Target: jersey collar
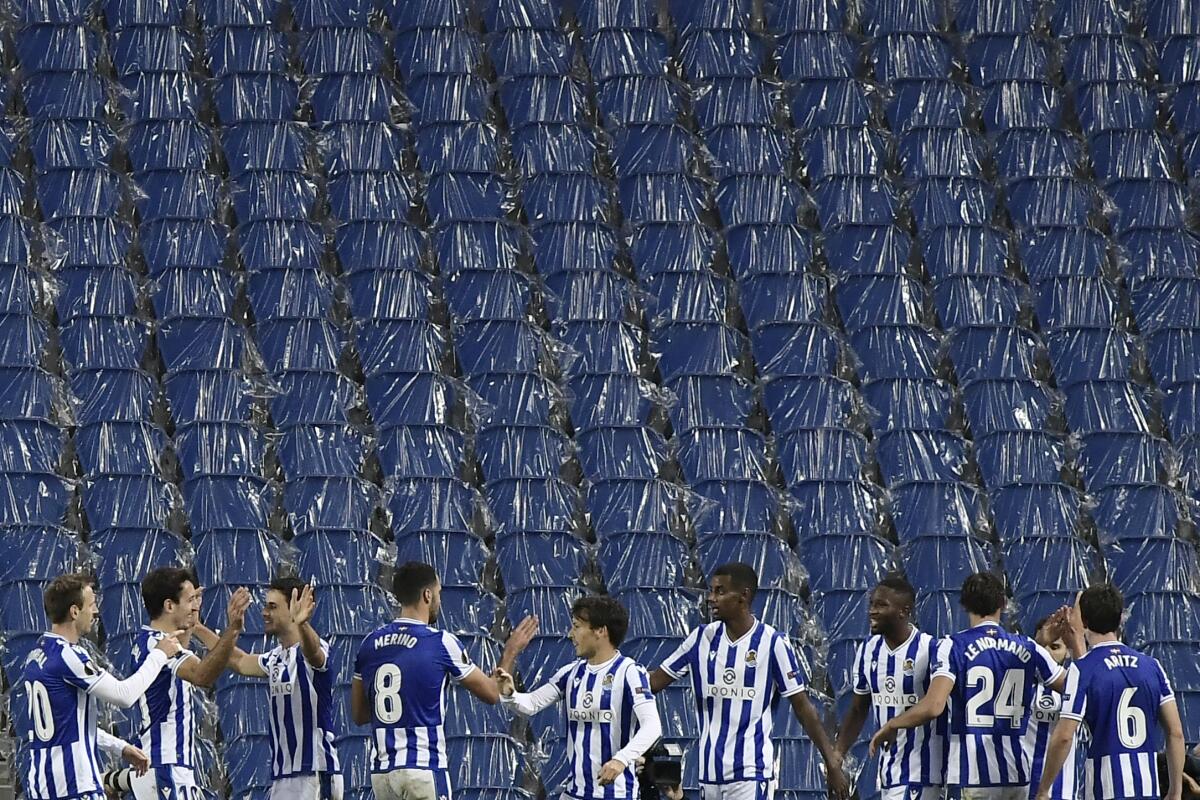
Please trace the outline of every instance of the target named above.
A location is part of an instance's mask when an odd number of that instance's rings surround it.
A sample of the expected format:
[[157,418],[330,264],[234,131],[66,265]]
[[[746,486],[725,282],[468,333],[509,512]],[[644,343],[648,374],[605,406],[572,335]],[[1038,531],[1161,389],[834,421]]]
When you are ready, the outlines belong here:
[[886,638],[881,637],[884,648],[889,654],[896,654],[906,649],[913,640],[919,633],[918,628],[914,625],[910,625],[910,635],[900,644],[895,649],[888,646]]
[[732,646],[736,646],[754,634],[754,633],[762,623],[756,617],[752,626],[742,636],[735,640],[730,640],[728,629],[724,622],[721,623],[721,634],[726,643]]
[[600,672],[605,670],[617,661],[622,656],[619,650],[615,652],[613,657],[606,661],[599,664],[593,665],[587,662],[586,669],[591,672]]
[[404,617],[400,617],[395,620],[395,622],[400,623],[407,623],[425,626],[429,626],[429,622],[421,622],[415,619],[411,618]]

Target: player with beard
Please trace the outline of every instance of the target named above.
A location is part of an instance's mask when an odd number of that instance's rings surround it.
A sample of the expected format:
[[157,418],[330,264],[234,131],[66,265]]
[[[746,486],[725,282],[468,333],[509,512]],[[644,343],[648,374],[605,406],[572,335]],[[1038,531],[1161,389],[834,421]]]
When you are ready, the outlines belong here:
[[445,692],[452,680],[489,705],[497,704],[500,696],[496,681],[475,666],[455,635],[434,628],[440,606],[441,583],[433,567],[422,562],[408,562],[395,569],[394,593],[401,605],[400,617],[366,636],[358,652],[351,688],[351,712],[354,723],[373,726],[372,786],[376,800],[434,800],[451,797],[444,729]]
[[[871,637],[860,645],[855,658],[852,679],[854,699],[840,727],[837,750],[843,757],[858,738],[870,709],[874,709],[876,726],[880,727],[919,702],[929,688],[937,645],[935,638],[917,629],[911,619],[915,598],[915,590],[903,577],[889,576],[880,581],[871,594],[868,612]],[[883,800],[935,800],[944,794],[944,747],[940,719],[899,733],[895,747],[880,752],[877,780]]]

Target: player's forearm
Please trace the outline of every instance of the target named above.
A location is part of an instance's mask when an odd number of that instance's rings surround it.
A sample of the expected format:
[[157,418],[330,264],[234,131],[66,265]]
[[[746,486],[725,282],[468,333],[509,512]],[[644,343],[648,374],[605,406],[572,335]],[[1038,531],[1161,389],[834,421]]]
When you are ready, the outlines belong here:
[[501,697],[501,702],[523,716],[532,716],[557,702],[562,695],[555,686],[547,684],[532,692],[515,692],[510,695]]
[[221,671],[225,669],[233,655],[240,630],[235,628],[227,628],[220,635],[214,645],[206,656],[200,660],[190,680],[193,684],[210,688],[215,682]]
[[1166,735],[1166,749],[1169,785],[1167,797],[1173,799],[1182,797],[1183,775],[1186,752],[1186,744],[1181,730],[1167,730]]
[[315,630],[308,622],[299,625],[300,640],[301,650],[306,661],[310,665],[319,670],[324,668],[326,664],[326,654],[322,648],[320,638]]
[[1074,736],[1074,726],[1060,721],[1055,727],[1047,748],[1040,784],[1038,788],[1038,792],[1050,792],[1062,769],[1072,744]]
[[865,723],[869,710],[869,700],[866,705],[859,700],[865,695],[856,695],[849,710],[840,725],[836,745],[837,751],[843,755],[849,751],[857,740]]
[[840,757],[833,745],[815,708],[808,699],[806,693],[801,693],[802,699],[799,703],[794,705],[793,710],[809,737],[820,753],[827,764],[840,763]]
[[158,648],[153,648],[139,668],[134,674],[123,680],[119,680],[109,674],[102,677],[91,689],[91,694],[99,699],[123,709],[131,707],[146,691],[157,677],[168,660],[166,654]]
[[656,705],[653,701],[637,705],[635,712],[639,725],[637,732],[624,747],[614,754],[613,758],[628,766],[644,755],[662,736],[662,727]]
[[937,718],[945,709],[944,702],[936,704],[931,696],[927,694],[917,704],[893,719],[887,724],[897,729],[907,729],[919,727]]

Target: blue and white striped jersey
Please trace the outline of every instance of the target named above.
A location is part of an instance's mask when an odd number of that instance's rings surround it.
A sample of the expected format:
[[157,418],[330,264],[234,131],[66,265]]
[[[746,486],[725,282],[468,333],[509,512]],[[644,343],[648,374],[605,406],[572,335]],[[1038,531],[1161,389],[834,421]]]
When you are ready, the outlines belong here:
[[30,728],[27,739],[29,746],[29,768],[25,778],[25,789],[30,800],[63,800],[102,791],[97,753],[97,703],[89,692],[106,673],[92,662],[84,649],[53,633],[45,633],[28,657],[21,677],[26,695]]
[[947,707],[946,733],[948,742],[946,768],[946,784],[967,787],[1028,786],[1030,765],[1022,743],[1037,683],[1052,684],[1064,671],[1047,651],[1025,635],[1009,633],[993,622],[985,622],[939,641],[933,677],[947,677],[955,682]]
[[[1023,743],[1024,748],[1030,761],[1030,800],[1035,798],[1042,776],[1050,735],[1058,721],[1063,697],[1048,687],[1038,685]],[[1068,752],[1067,758],[1051,792],[1051,800],[1075,800],[1078,790],[1076,755],[1076,738]]]
[[1163,741],[1158,711],[1162,705],[1174,701],[1173,691],[1161,666],[1155,659],[1121,643],[1111,642],[1095,647],[1071,665],[1063,695],[1062,717],[1081,721],[1089,741],[1084,769],[1084,797],[1088,800],[1130,800],[1161,797],[1155,756]]
[[[177,672],[182,662],[197,656],[189,650],[180,650],[166,665],[136,706],[135,729],[140,748],[145,751],[154,766],[166,765],[195,768],[195,743],[196,723],[194,711],[193,686],[178,676]],[[132,651],[132,673],[136,671],[167,633],[144,625],[136,637]]]
[[[340,771],[338,756],[334,743],[333,720],[332,678],[327,660],[324,668],[318,670],[308,663],[299,644],[288,647],[278,646],[258,657],[259,665],[268,676],[271,708],[270,727],[273,747],[272,778],[276,780],[297,775]],[[323,640],[320,645],[328,660],[330,646]]]
[[547,685],[555,687],[559,699],[564,699],[570,767],[565,793],[576,800],[633,800],[638,797],[638,783],[633,769],[627,769],[613,785],[606,787],[598,785],[596,778],[600,768],[628,743],[634,734],[636,719],[634,708],[654,701],[646,671],[631,659],[619,654],[604,664],[592,666],[582,658],[558,670]]
[[[882,635],[872,636],[859,647],[854,663],[853,690],[857,695],[871,695],[876,727],[880,726],[917,704],[927,691],[931,678],[937,640],[913,627],[907,640],[892,651]],[[941,729],[945,721],[940,719],[916,728],[900,730],[893,746],[880,751],[877,775],[879,788],[913,785],[936,786],[944,783],[944,740]]]
[[690,674],[701,726],[700,782],[716,784],[774,778],[775,752],[771,737],[773,726],[773,711],[780,697],[789,697],[805,690],[807,678],[795,650],[785,636],[760,620],[737,641],[730,641],[721,622],[714,622],[694,630],[660,668],[674,679]]
[[449,681],[459,682],[477,669],[455,636],[415,620],[401,618],[376,630],[365,638],[356,657],[354,677],[361,680],[371,709],[374,734],[374,772],[381,773],[403,768],[448,769],[444,735],[445,694]]

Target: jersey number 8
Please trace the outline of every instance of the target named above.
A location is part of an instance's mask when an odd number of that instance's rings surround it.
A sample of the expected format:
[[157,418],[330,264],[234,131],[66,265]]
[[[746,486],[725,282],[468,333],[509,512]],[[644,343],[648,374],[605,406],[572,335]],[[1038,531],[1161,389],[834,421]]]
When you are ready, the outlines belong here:
[[38,681],[27,682],[28,699],[31,721],[35,735],[40,741],[47,742],[53,739],[55,729],[54,718],[48,691],[44,685]]
[[403,714],[403,702],[400,694],[402,679],[401,669],[396,664],[385,664],[379,668],[375,675],[374,683],[375,707],[375,716],[382,723],[386,725],[392,725],[398,722]]

